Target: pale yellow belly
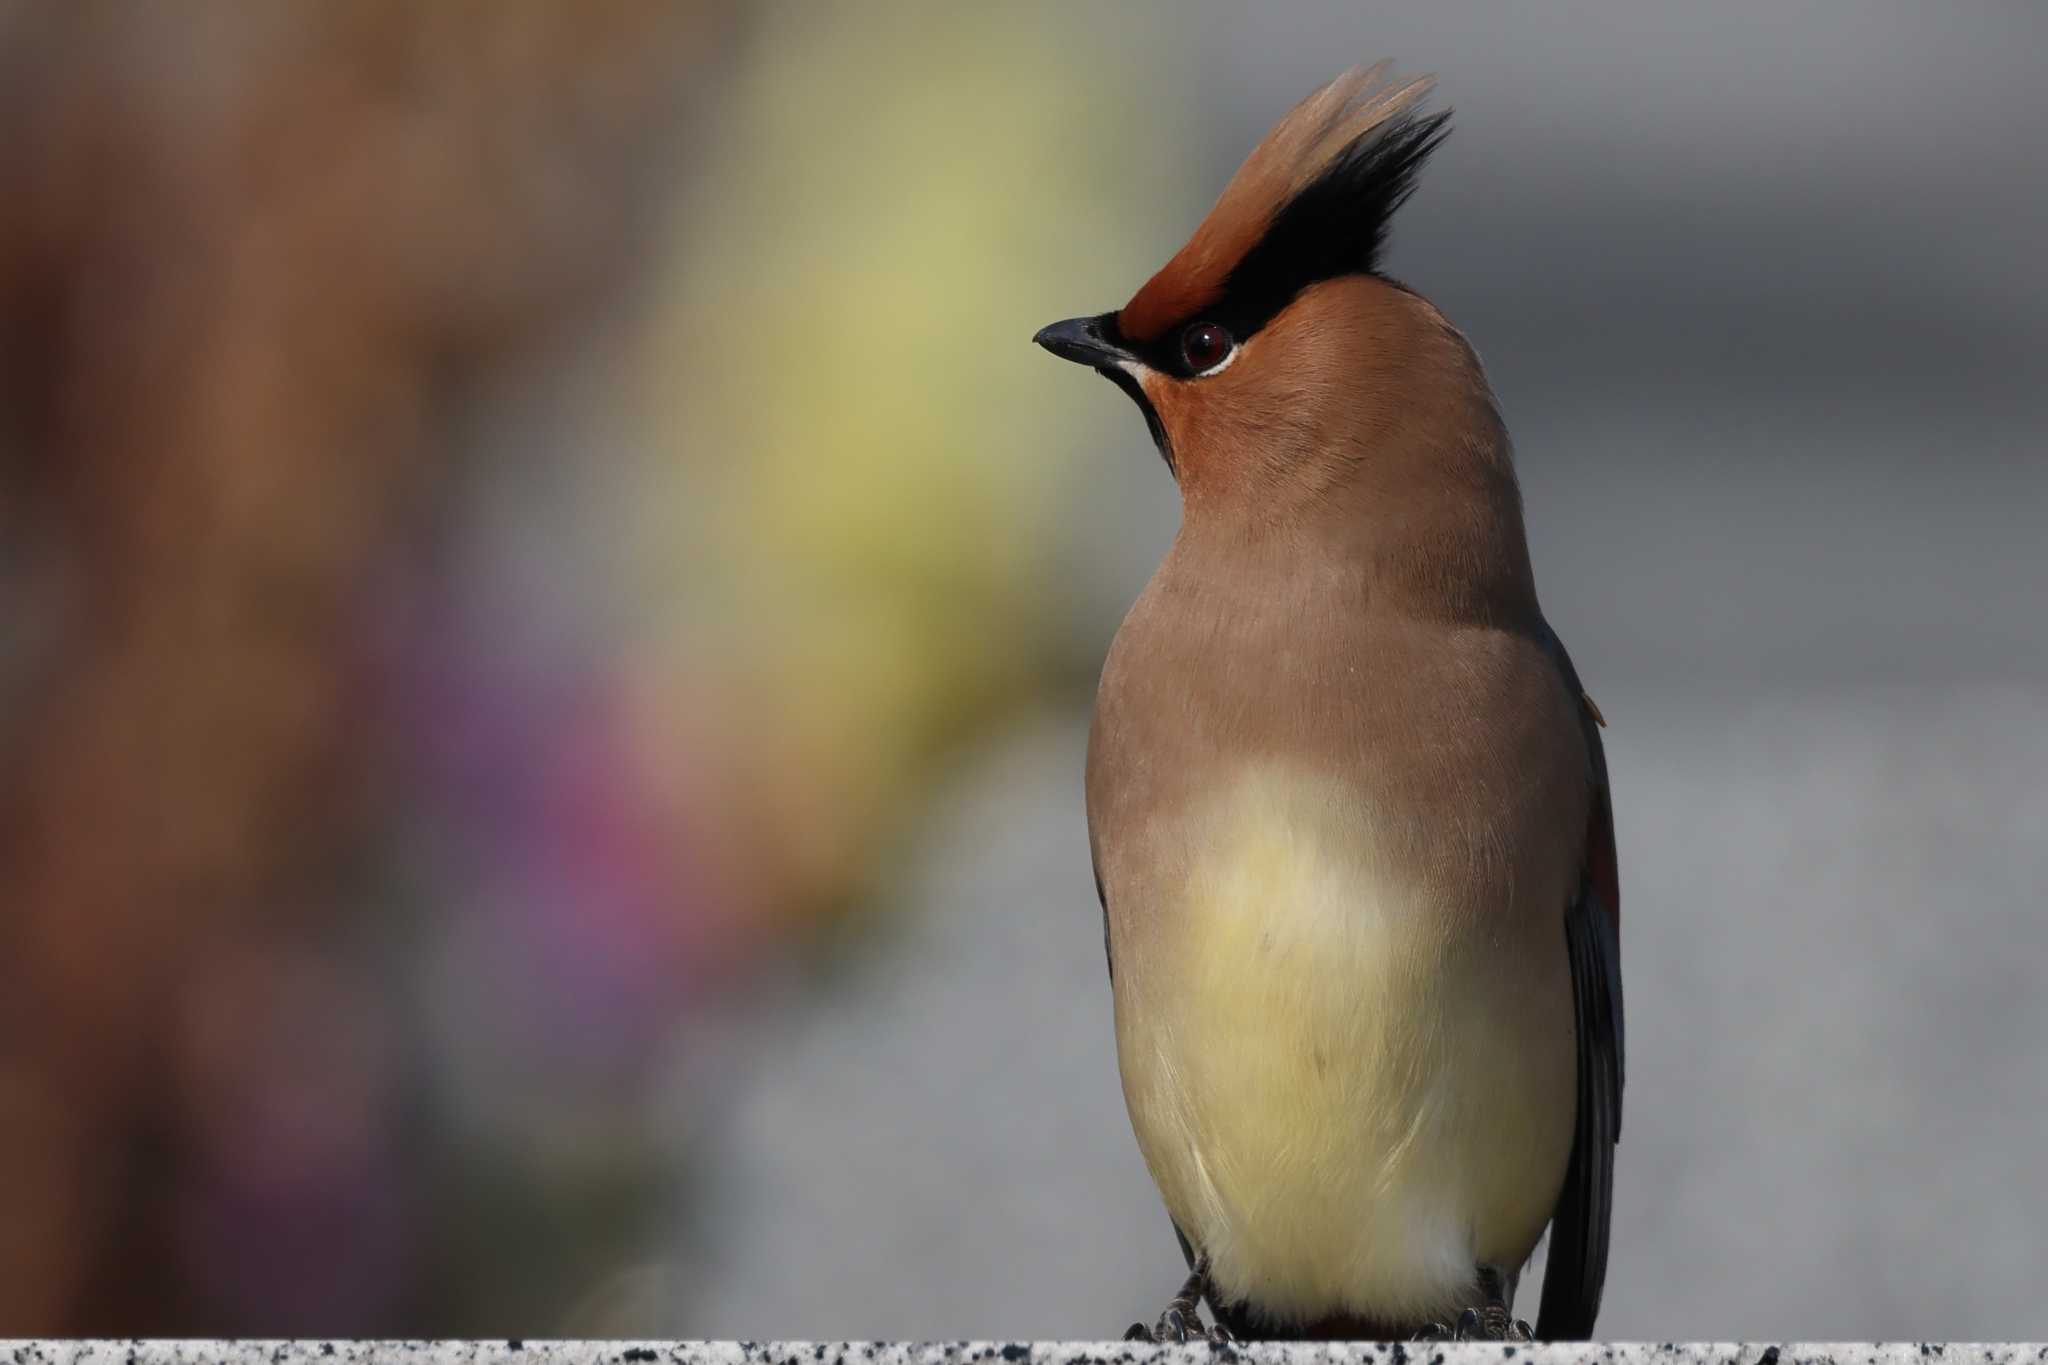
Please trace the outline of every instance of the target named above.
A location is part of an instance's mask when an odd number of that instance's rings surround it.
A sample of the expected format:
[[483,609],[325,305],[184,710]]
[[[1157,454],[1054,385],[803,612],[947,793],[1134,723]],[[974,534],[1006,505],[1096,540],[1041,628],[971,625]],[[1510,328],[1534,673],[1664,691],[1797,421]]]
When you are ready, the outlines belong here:
[[1285,1320],[1349,1313],[1386,1321],[1426,1321],[1471,1302],[1476,1265],[1520,1268],[1553,1209],[1572,1138],[1574,1060],[1560,898],[1555,936],[1516,931],[1513,912],[1477,915],[1436,902],[1490,884],[1484,871],[1463,887],[1424,887],[1386,863],[1371,836],[1371,816],[1342,788],[1271,775],[1242,784],[1224,804],[1187,817],[1163,837],[1185,851],[1151,848],[1153,927],[1117,949],[1118,1040],[1125,1090],[1140,1146],[1176,1223],[1209,1257],[1218,1291]]

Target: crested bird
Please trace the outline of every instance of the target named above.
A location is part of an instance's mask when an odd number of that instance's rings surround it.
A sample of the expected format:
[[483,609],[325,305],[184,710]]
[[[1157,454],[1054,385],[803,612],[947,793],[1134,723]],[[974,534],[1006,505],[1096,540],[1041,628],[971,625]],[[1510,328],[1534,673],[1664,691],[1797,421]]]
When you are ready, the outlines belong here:
[[1119,1073],[1137,1141],[1191,1271],[1146,1338],[1529,1337],[1511,1309],[1519,1276],[1547,1227],[1552,1242],[1535,1334],[1580,1339],[1593,1331],[1604,1282],[1624,1072],[1616,849],[1599,713],[1538,605],[1508,433],[1475,349],[1430,301],[1378,268],[1390,221],[1447,131],[1448,112],[1422,112],[1428,79],[1395,81],[1384,64],[1345,73],[1290,110],[1250,154],[1187,243],[1118,310],[1047,325],[1034,340],[1057,356],[1095,368],[1136,402],[1181,496],[1179,531],[1112,641],[1099,683],[1086,763],[1086,811],[1112,988]]

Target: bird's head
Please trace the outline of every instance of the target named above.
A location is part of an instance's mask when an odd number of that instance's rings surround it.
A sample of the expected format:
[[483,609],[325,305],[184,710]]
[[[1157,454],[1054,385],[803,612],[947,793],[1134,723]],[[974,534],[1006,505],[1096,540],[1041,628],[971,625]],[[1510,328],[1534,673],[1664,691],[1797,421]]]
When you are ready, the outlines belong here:
[[1376,485],[1412,478],[1394,464],[1431,459],[1426,447],[1464,444],[1472,424],[1499,426],[1478,363],[1463,339],[1424,298],[1377,273],[1391,217],[1413,190],[1421,167],[1446,134],[1447,113],[1418,113],[1429,79],[1393,82],[1385,64],[1348,71],[1290,110],[1250,154],[1188,242],[1119,310],[1047,325],[1034,339],[1057,356],[1094,367],[1136,400],[1187,504],[1282,507],[1299,497],[1326,504],[1340,488],[1372,494]]

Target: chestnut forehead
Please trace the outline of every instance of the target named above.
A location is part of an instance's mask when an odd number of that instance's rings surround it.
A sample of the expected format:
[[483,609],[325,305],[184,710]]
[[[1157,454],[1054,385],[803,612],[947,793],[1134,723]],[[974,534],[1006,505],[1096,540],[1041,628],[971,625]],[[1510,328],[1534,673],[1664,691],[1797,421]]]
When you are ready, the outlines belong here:
[[1192,321],[1217,305],[1223,299],[1232,267],[1249,251],[1265,224],[1240,225],[1235,231],[1212,230],[1212,222],[1206,222],[1189,243],[1143,285],[1118,314],[1119,327],[1128,339],[1141,343],[1155,341],[1180,324]]

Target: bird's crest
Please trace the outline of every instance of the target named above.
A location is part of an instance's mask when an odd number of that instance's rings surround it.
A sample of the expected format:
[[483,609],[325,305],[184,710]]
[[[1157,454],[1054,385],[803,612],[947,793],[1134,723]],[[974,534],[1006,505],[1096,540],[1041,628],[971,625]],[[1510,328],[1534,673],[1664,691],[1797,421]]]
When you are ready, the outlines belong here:
[[1446,133],[1447,112],[1419,117],[1413,109],[1434,83],[1429,77],[1389,81],[1390,62],[1347,71],[1292,108],[1251,152],[1191,238],[1118,314],[1120,331],[1133,342],[1150,342],[1176,324],[1223,311],[1236,325],[1237,336],[1247,336],[1310,282],[1375,269],[1390,217],[1411,192],[1420,166]]

